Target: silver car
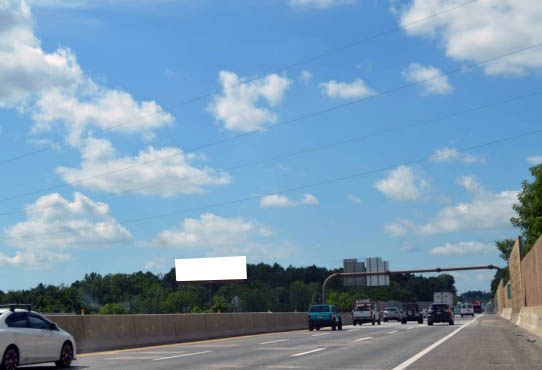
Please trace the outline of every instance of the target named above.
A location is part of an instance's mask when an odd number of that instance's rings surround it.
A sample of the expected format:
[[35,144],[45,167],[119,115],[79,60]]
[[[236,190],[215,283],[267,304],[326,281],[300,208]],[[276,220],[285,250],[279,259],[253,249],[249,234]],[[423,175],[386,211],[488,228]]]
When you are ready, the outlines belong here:
[[76,344],[73,336],[61,329],[55,324],[38,313],[31,310],[29,306],[22,310],[16,304],[6,307],[0,306],[0,357],[0,369],[7,370],[14,370],[20,365],[54,362],[57,366],[62,368],[69,367],[76,356]]
[[399,321],[401,320],[401,313],[399,309],[395,307],[387,307],[389,308],[385,308],[383,318],[384,322],[386,322],[390,320],[394,320]]

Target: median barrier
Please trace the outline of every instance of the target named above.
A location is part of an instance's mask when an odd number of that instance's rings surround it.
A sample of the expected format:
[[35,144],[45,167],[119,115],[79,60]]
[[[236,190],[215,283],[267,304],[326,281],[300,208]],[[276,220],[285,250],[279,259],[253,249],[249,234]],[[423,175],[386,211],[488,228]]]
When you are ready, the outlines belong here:
[[522,308],[518,316],[517,325],[525,329],[538,336],[542,337],[542,307],[526,307]]
[[307,313],[262,313],[220,313],[198,314],[168,314],[146,315],[56,315],[48,317],[74,336],[79,353],[111,350],[151,345],[156,345],[235,336],[305,329],[307,325]]
[[508,320],[511,320],[512,318],[512,308],[503,308],[500,314],[500,316]]

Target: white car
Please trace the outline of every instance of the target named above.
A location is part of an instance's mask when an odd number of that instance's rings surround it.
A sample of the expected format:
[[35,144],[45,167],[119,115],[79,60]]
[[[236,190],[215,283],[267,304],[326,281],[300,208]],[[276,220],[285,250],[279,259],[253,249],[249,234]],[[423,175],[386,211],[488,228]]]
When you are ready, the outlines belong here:
[[30,306],[23,306],[27,309],[20,309],[21,305],[11,305],[7,306],[0,306],[0,351],[1,359],[0,370],[14,370],[20,365],[24,365],[51,362],[55,362],[56,366],[62,368],[69,367],[76,356],[76,344],[73,336],[61,329],[54,323],[35,312],[31,311]]
[[463,303],[462,305],[461,303],[460,313],[461,317],[464,317],[465,315],[469,315],[473,317],[474,317],[474,312],[473,305],[469,303]]

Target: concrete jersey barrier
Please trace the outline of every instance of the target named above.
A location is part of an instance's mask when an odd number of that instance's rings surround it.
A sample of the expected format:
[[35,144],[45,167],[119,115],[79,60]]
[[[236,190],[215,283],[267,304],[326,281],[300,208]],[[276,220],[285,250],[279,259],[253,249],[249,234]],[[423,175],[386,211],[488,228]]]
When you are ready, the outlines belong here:
[[74,336],[80,353],[128,348],[140,346],[166,344],[208,339],[254,334],[296,330],[307,328],[307,313],[224,313],[212,314],[168,314],[146,315],[51,315],[49,319]]

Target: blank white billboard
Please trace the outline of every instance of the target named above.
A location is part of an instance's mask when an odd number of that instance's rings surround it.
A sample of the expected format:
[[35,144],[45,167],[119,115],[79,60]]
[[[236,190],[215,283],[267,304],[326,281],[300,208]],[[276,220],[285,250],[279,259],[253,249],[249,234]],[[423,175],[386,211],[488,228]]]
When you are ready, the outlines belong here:
[[176,281],[189,282],[211,281],[228,280],[247,280],[246,256],[236,256],[234,257],[200,258],[188,259],[175,259]]

